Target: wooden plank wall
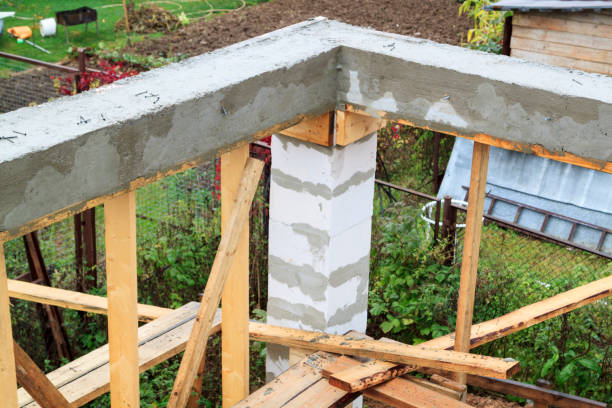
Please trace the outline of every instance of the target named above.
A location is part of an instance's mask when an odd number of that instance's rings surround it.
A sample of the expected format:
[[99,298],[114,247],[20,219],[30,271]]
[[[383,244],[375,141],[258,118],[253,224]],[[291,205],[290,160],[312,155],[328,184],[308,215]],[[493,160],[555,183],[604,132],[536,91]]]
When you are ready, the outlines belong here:
[[513,18],[513,26],[511,42],[511,56],[558,66],[608,75],[612,75],[612,11],[602,11],[600,12],[585,12],[517,13]]

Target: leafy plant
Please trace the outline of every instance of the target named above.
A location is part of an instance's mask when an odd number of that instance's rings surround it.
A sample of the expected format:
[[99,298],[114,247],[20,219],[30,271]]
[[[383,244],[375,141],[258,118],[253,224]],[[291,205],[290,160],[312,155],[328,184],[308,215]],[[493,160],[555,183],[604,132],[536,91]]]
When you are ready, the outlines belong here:
[[471,47],[479,50],[496,53],[500,53],[503,39],[504,23],[505,18],[512,15],[512,11],[499,12],[501,11],[491,11],[485,10],[485,6],[494,3],[490,0],[465,0],[461,5],[459,9],[460,14],[466,13],[474,20],[474,28],[468,30],[467,37],[468,42]]
[[426,240],[422,225],[418,220],[418,212],[411,208],[396,206],[387,211],[386,216],[379,220],[374,242],[379,242],[373,247],[372,256],[375,260],[371,274],[370,307],[370,314],[383,334],[392,333],[396,339],[409,343],[419,343],[427,339],[449,333],[456,321],[451,312],[455,304],[455,298],[458,288],[458,275],[453,268],[440,264],[441,258],[436,249],[431,248]]

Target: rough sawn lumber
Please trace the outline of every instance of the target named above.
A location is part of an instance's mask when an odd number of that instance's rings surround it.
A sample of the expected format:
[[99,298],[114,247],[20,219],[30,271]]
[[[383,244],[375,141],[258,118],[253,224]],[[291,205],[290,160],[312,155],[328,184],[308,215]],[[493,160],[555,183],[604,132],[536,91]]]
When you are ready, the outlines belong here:
[[205,351],[205,347],[216,310],[220,302],[223,288],[231,267],[239,244],[241,233],[248,221],[249,212],[262,170],[264,163],[255,159],[249,158],[246,163],[233,207],[226,225],[225,232],[222,236],[204,293],[195,323],[178,371],[177,376],[168,403],[169,408],[182,408],[186,406],[193,385]]
[[[143,372],[177,354],[184,350],[187,341],[198,309],[198,302],[191,302],[160,318],[139,328],[139,371]],[[108,344],[97,349],[67,364],[48,374],[47,378],[58,388],[68,401],[76,406],[81,406],[109,391],[109,365]],[[36,403],[25,389],[19,388],[18,393],[19,407],[35,408],[41,406]],[[221,314],[219,309],[215,317],[214,323],[211,329],[211,335],[221,330]]]
[[17,381],[22,386],[29,392],[42,408],[71,408],[74,406],[69,403],[61,393],[49,380],[42,371],[31,359],[23,349],[14,341],[13,341],[15,357]]
[[479,375],[485,375],[496,378],[507,378],[520,368],[517,361],[505,361],[501,359],[486,356],[432,349],[425,346],[414,346],[402,344],[396,344],[360,338],[347,337],[317,332],[313,332],[262,324],[253,322],[250,326],[252,339],[287,346],[371,358],[405,364],[418,365],[456,372],[464,372]]

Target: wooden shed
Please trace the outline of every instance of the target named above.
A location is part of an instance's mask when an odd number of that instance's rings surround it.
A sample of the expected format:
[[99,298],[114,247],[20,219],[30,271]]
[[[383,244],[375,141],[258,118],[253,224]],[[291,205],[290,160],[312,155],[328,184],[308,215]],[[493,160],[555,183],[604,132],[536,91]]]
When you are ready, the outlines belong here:
[[512,10],[514,15],[506,20],[506,27],[504,36],[505,54],[533,61],[569,68],[608,75],[612,75],[612,1],[608,0],[593,1],[573,0],[503,0],[488,7],[488,9],[503,11]]

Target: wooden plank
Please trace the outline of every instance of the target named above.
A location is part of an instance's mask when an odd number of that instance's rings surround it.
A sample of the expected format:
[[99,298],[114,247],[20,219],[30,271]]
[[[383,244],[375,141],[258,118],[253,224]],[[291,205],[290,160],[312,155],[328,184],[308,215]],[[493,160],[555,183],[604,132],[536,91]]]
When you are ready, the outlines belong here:
[[521,58],[528,60],[542,63],[550,65],[554,65],[566,68],[585,71],[586,72],[596,73],[608,75],[612,75],[612,66],[605,64],[596,62],[586,61],[576,59],[567,57],[557,56],[534,52],[516,49],[518,50],[512,50],[511,56]]
[[262,407],[271,408],[279,408],[283,406],[296,396],[318,381],[322,378],[322,368],[336,360],[336,357],[328,353],[322,352],[318,352],[309,356],[291,367],[271,382],[265,385],[234,406],[234,408]]
[[293,347],[303,348],[377,359],[405,364],[420,365],[460,372],[477,373],[491,372],[493,377],[506,378],[514,373],[518,368],[518,362],[507,362],[500,359],[485,356],[431,349],[421,346],[387,343],[380,341],[347,337],[337,335],[293,329],[250,322],[251,339]]
[[[425,388],[427,388],[438,393],[446,396],[455,400],[460,401],[462,397],[463,393],[446,387],[442,385],[429,381],[423,378],[406,375],[402,378],[415,383]],[[464,392],[467,387],[464,386]]]
[[606,38],[612,38],[612,26],[604,24],[590,23],[583,22],[538,15],[531,13],[527,14],[521,13],[513,15],[513,25],[558,31],[589,35]]
[[468,375],[468,384],[480,387],[484,389],[512,395],[528,399],[546,406],[551,405],[558,408],[605,408],[609,405],[605,403],[555,391],[534,385],[522,383],[510,380],[500,380],[491,378]]
[[48,379],[40,369],[17,343],[13,342],[14,348],[14,352],[16,363],[16,373],[19,384],[27,390],[30,395],[35,399],[42,408],[70,408],[72,406],[52,383]]
[[462,402],[427,388],[415,382],[400,377],[367,390],[364,395],[368,397],[392,406],[399,408],[466,408],[470,406]]
[[[157,364],[183,351],[193,325],[198,308],[198,302],[191,302],[163,317],[139,328],[139,372],[145,371]],[[48,374],[47,377],[56,385],[69,401],[77,407],[87,403],[109,391],[109,383],[108,344]],[[19,389],[19,406],[31,408],[39,407],[24,389]],[[211,334],[219,332],[221,328],[221,311],[217,310]]]
[[[437,405],[444,406],[467,407],[467,405],[458,402],[458,397],[461,393],[452,390],[438,385],[426,382],[426,380],[411,378],[407,379],[399,377],[375,387],[363,390],[363,394],[368,397],[396,406],[403,407],[432,407]],[[327,365],[322,371],[323,376],[329,378],[336,376],[342,371],[361,365],[359,361],[346,356],[340,356],[337,360]],[[411,381],[417,385],[416,389],[422,392],[417,395],[411,395],[404,392],[404,387],[407,381]],[[447,397],[440,399],[438,395],[440,393]],[[448,398],[454,400],[456,404],[452,405]],[[419,398],[423,399],[420,401],[416,400]]]
[[358,363],[352,367],[346,369],[332,374],[329,378],[329,383],[334,386],[347,392],[353,393],[362,391],[376,385],[408,373],[414,370],[414,367],[400,364],[377,360],[373,360],[363,363]]
[[[565,163],[569,163],[578,166],[608,173],[612,173],[612,162],[607,162],[584,158],[568,152],[557,152],[548,150],[537,144],[530,144],[513,142],[490,135],[481,133],[473,134],[466,134],[437,127],[419,125],[416,127],[457,137],[462,137],[483,144],[534,155]],[[366,115],[369,113],[360,108],[350,104],[346,104],[346,111],[355,112]],[[415,127],[415,123],[407,119],[399,118],[392,118],[395,122]],[[594,64],[607,69],[609,68],[604,64],[594,63],[586,61],[576,61],[579,63],[590,65]],[[385,117],[387,113],[383,111],[377,111],[376,114],[380,117]],[[534,56],[552,57],[546,55],[533,53]],[[517,53],[526,53],[525,51],[517,50]],[[540,61],[540,62],[556,65],[550,62]],[[527,57],[516,55],[516,56],[527,59]],[[588,72],[597,72],[593,70]],[[554,57],[555,58],[564,58],[562,57]],[[587,69],[579,68],[587,71]]]
[[[98,314],[108,314],[108,300],[104,297],[67,290],[39,285],[32,283],[8,279],[8,292],[10,297],[39,303],[52,305],[64,308],[83,311]],[[172,311],[172,309],[143,304],[137,304],[138,321],[147,322],[156,319]]]
[[590,23],[593,24],[599,24],[608,25],[612,26],[612,16],[608,14],[604,14],[599,12],[586,12],[554,12],[546,15],[554,18],[561,19],[565,19],[573,21]]
[[178,407],[183,408],[186,404],[199,367],[204,354],[204,350],[216,309],[220,301],[223,288],[233,262],[243,228],[248,221],[248,215],[264,163],[258,160],[249,158],[246,164],[233,208],[227,224],[227,233],[223,235],[210,273],[196,321],[180,365],[176,379],[168,403],[168,407],[173,408]]
[[138,335],[137,302],[136,212],[135,192],[133,191],[107,201],[104,206],[105,212],[106,269],[107,281],[108,305],[108,329],[110,364],[111,407],[138,408],[139,404]]
[[515,38],[529,39],[557,43],[602,50],[612,51],[612,40],[594,36],[572,33],[519,26],[513,27],[512,37]]
[[[474,348],[527,328],[541,322],[571,311],[583,306],[612,295],[612,275],[554,296],[533,304],[523,307],[505,315],[472,326],[471,333],[470,348]],[[428,347],[439,349],[449,349],[453,347],[455,332],[423,343]]]
[[[547,158],[557,161],[567,163],[578,166],[608,173],[612,173],[612,162],[598,162],[586,160],[578,156],[565,152],[560,153],[549,151],[538,145],[530,145],[511,142],[488,135],[484,134],[476,134],[472,137],[465,137],[479,143],[502,148],[508,150],[512,150]],[[585,64],[597,64],[584,61],[580,61]],[[518,50],[516,52],[524,53],[524,51]],[[461,134],[456,136],[464,137]],[[537,56],[542,54],[533,54]],[[554,57],[558,59],[563,57]],[[603,64],[598,64],[604,66]]]
[[336,145],[345,146],[373,133],[380,129],[386,125],[386,121],[381,119],[374,118],[370,116],[351,112],[340,111],[336,111]]
[[9,297],[8,292],[4,248],[4,243],[0,240],[0,394],[4,403],[7,408],[12,408],[17,406],[17,387],[15,357],[13,347],[12,327],[11,322]]
[[[567,57],[579,60],[598,62],[606,64],[612,64],[612,51],[602,50],[590,48],[583,46],[576,46],[544,41],[522,38],[513,36],[511,40],[511,48],[514,50],[521,50],[557,56]],[[611,44],[612,40],[608,40]]]
[[[355,393],[361,391],[366,391],[377,385],[388,381],[415,370],[415,367],[411,366],[399,365],[378,360],[373,360],[365,363],[361,363],[355,359],[345,356],[341,356],[337,361],[327,366],[323,371],[323,376],[328,378],[330,384],[344,391]],[[406,376],[405,378],[427,388],[434,390],[457,400],[466,389],[466,387],[438,375],[436,377],[443,380],[444,385],[436,384],[420,378]],[[462,387],[458,392],[457,386]]]
[[[343,408],[350,403],[360,395],[359,393],[349,393],[333,386],[325,379],[321,378],[302,392],[286,403],[282,408],[334,408],[339,407]],[[261,408],[268,406],[262,404]]]
[[433,374],[430,378],[430,381],[436,384],[438,384],[446,388],[462,393],[466,391],[467,387],[464,385],[456,382],[448,378],[441,376],[437,374]]
[[313,352],[310,350],[303,349],[297,348],[290,348],[289,351],[289,366],[291,366],[308,357]]
[[[222,307],[224,319],[222,323],[222,332],[229,335],[222,335],[222,395],[223,407],[228,408],[245,398],[249,393],[249,254],[249,226],[247,221],[241,232],[238,245],[230,271],[222,293]],[[228,222],[241,180],[242,172],[249,157],[249,146],[245,145],[221,155],[221,204],[222,234],[227,233]]]
[[[468,203],[461,270],[460,286],[458,298],[456,332],[454,350],[467,353],[470,349],[470,334],[472,322],[478,263],[484,206],[489,155],[489,146],[474,142]],[[465,374],[459,372],[456,377],[458,382],[465,384]]]
[[334,146],[334,140],[333,127],[334,125],[334,111],[312,118],[307,117],[297,124],[289,128],[283,130],[278,133],[284,134],[283,135],[324,146]]

